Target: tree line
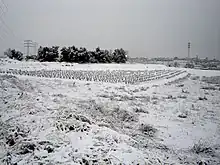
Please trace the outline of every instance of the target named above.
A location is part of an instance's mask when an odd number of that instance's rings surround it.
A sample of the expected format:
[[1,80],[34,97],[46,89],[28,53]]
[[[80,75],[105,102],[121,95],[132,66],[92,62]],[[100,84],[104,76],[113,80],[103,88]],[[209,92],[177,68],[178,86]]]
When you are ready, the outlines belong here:
[[[59,52],[59,46],[45,47],[40,46],[38,50],[37,55],[30,55],[25,57],[26,60],[33,59],[33,60],[37,60],[41,62],[53,62],[57,61],[62,62],[85,63],[126,63],[127,59],[127,52],[123,49],[122,48],[112,51],[101,49],[98,46],[95,50],[91,51],[87,50],[87,49],[82,47],[78,48],[74,46],[66,47],[61,48]],[[20,60],[20,61],[24,59],[23,53],[14,49],[8,49],[4,54],[10,58],[13,59]]]

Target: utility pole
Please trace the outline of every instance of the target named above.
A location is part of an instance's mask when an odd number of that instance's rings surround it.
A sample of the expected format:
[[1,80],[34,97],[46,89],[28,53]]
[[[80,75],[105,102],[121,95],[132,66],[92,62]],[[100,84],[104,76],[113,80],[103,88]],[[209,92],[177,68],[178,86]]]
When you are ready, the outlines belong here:
[[29,56],[30,51],[30,47],[33,47],[33,43],[32,40],[24,40],[24,47],[28,48],[27,49],[27,54],[25,55]]

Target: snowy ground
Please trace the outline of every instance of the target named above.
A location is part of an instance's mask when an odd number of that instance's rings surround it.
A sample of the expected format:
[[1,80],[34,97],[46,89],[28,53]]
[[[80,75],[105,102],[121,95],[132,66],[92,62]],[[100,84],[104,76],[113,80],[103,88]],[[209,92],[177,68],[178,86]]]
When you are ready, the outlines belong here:
[[[61,69],[70,70],[68,69],[75,70],[116,70],[114,69],[121,70],[138,70],[155,69],[155,66],[157,66],[157,69],[163,69],[167,67],[163,65],[147,64],[149,65],[141,64],[122,64],[124,65],[118,64],[95,64],[97,65],[89,64],[81,64],[73,63],[73,64],[62,62],[63,63],[57,62],[42,62],[44,63],[38,62],[29,62],[23,61],[25,62],[19,62],[14,60],[8,59],[0,59],[1,64],[1,68],[8,69],[14,69],[12,68],[18,69],[16,68],[27,70],[49,69]],[[4,64],[7,63],[7,65]]]
[[[187,71],[172,77],[161,78],[135,85],[120,83],[109,83],[73,80],[8,74],[4,73],[0,74],[1,97],[0,102],[0,164],[16,165],[29,164],[55,164],[69,165],[76,164],[170,164],[200,164],[204,161],[208,164],[220,164],[220,78],[211,76],[220,76],[220,72],[183,69],[178,69]],[[69,70],[159,70],[171,70],[161,65],[123,64],[103,64],[83,65],[60,63],[16,62],[12,60],[5,61],[0,61],[0,70],[18,69],[23,70],[50,70],[54,69]]]

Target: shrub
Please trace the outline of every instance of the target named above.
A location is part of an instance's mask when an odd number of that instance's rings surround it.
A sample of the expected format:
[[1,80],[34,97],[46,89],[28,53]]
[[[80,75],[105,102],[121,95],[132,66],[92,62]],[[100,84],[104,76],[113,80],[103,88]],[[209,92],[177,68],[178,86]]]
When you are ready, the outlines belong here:
[[59,51],[61,51],[61,55],[60,60],[62,62],[70,62],[71,61],[70,56],[71,51],[70,47],[68,48],[64,47]]
[[110,52],[107,50],[101,50],[98,46],[98,49],[97,47],[94,53],[94,54],[96,61],[98,61],[100,63],[109,63],[113,62],[112,59]]
[[113,62],[120,63],[125,63],[127,60],[127,52],[121,48],[122,49],[115,49],[113,53]]
[[154,137],[157,131],[157,129],[152,126],[148,124],[141,124],[139,130],[146,135],[150,137]]
[[14,50],[16,49],[9,49],[11,48],[7,49],[4,53],[4,55],[8,56],[9,58],[19,60],[19,61],[23,60],[23,53],[19,51]]
[[36,60],[37,58],[37,56],[35,55],[29,55],[25,57],[26,62],[27,61],[30,60]]
[[174,62],[174,67],[179,67],[180,65],[178,62]]
[[51,48],[49,47],[41,47],[40,45],[40,48],[38,50],[37,60],[42,61],[40,62],[46,61],[50,62],[57,61],[58,57],[59,57],[59,53],[58,51],[59,47],[57,46],[52,46]]
[[135,107],[134,110],[136,113],[145,113],[149,114],[150,113],[146,110],[140,107]]
[[213,156],[214,152],[214,149],[209,145],[210,144],[206,142],[206,143],[201,141],[201,139],[199,142],[194,144],[191,150],[193,152],[197,154],[202,154],[200,153],[207,154],[212,154]]
[[194,65],[191,63],[187,63],[185,66],[185,68],[194,68]]
[[67,62],[86,63],[110,63],[114,62],[119,63],[125,63],[127,60],[127,52],[122,49],[116,49],[112,54],[111,52],[107,50],[103,50],[98,47],[93,51],[87,51],[87,49],[85,48],[80,47],[79,49],[74,46],[70,47],[63,47],[61,50],[61,56],[60,61],[63,62]]

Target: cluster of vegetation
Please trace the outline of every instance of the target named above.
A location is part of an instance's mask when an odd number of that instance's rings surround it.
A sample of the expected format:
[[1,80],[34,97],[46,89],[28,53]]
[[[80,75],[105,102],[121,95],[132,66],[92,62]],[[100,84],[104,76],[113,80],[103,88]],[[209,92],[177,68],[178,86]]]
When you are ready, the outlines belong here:
[[149,62],[150,60],[148,58],[144,57],[134,57],[132,58],[131,56],[128,60],[129,63],[144,63],[145,64]]
[[37,58],[37,56],[35,55],[27,55],[25,58],[26,61],[31,60],[36,60]]
[[195,67],[193,63],[186,63],[185,68],[194,68]]
[[38,53],[36,57],[36,61],[37,60],[41,62],[45,62],[44,61],[50,62],[59,61],[59,47],[57,46],[54,46],[50,47],[41,47],[38,49]]
[[113,63],[111,62],[120,63],[125,63],[127,60],[127,54],[122,48],[120,49],[116,49],[112,52],[111,52],[107,50],[101,50],[99,47],[94,50],[96,51],[87,51],[86,48],[79,48],[79,49],[74,46],[70,47],[67,47],[69,48],[63,47],[61,50],[61,54],[60,61],[63,62],[68,62],[87,63]]
[[[64,47],[60,50],[60,54],[59,51],[59,47],[57,46],[54,46],[50,47],[39,47],[37,55],[29,55],[24,58],[27,60],[31,60],[29,59],[37,60],[41,62],[53,62],[57,61],[62,62],[86,63],[126,63],[127,59],[127,52],[121,48],[122,49],[116,49],[112,52],[108,50],[103,50],[98,47],[93,51],[89,51],[85,48],[80,47],[80,48],[75,47],[75,46],[68,47]],[[21,60],[23,59],[23,55],[21,52],[9,49],[5,52],[6,57],[7,56],[13,59]]]
[[204,68],[217,68],[218,66],[218,64],[217,63],[207,62],[208,63],[203,63],[200,65]]
[[152,61],[173,61],[173,58],[163,57],[159,57],[155,58],[151,58]]
[[7,49],[4,53],[4,55],[5,55],[12,59],[19,60],[19,61],[23,60],[23,53],[14,49],[9,49],[11,48]]
[[168,63],[168,67],[180,67],[180,64],[179,63],[175,61],[174,63]]

